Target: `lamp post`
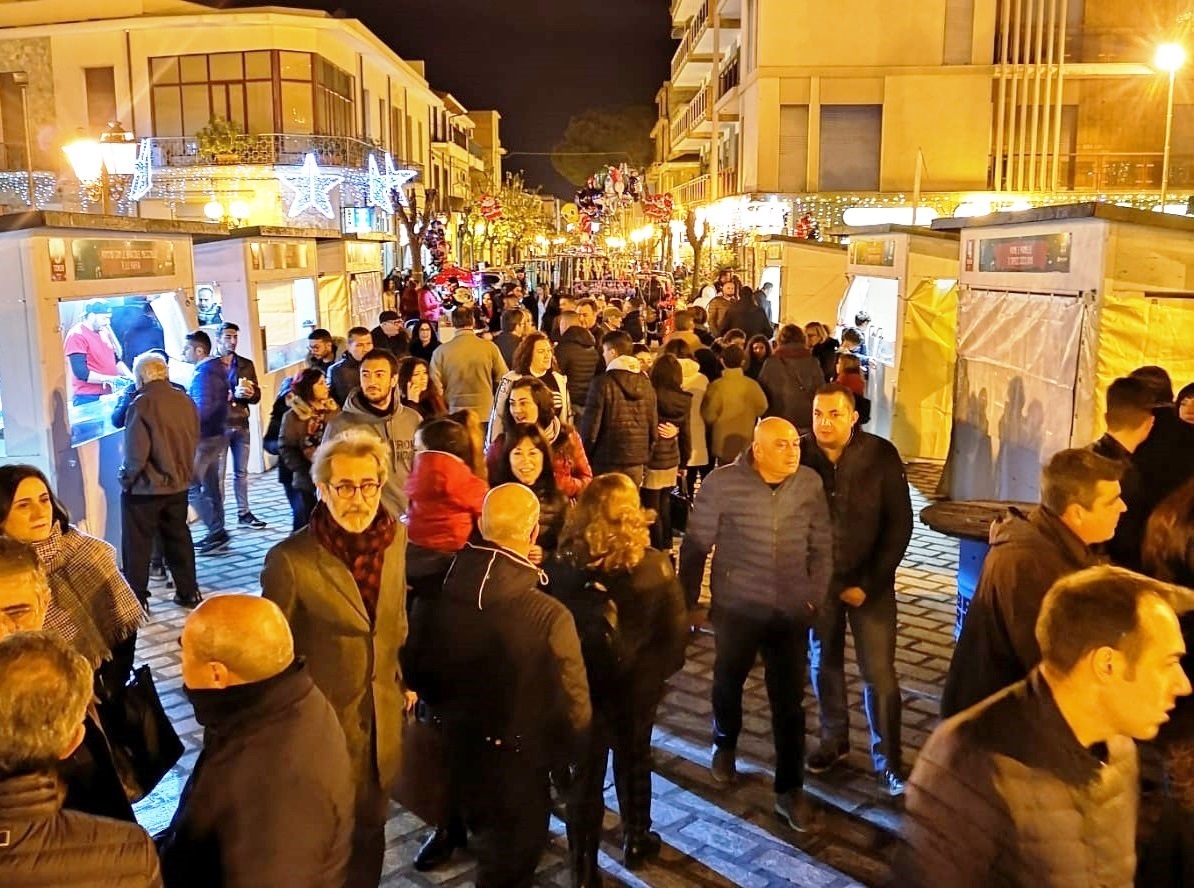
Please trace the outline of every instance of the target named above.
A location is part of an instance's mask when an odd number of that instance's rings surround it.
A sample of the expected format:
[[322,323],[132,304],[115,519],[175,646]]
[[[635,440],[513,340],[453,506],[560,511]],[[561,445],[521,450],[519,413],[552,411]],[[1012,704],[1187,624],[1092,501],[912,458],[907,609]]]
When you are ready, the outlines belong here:
[[1161,213],[1165,212],[1167,201],[1170,165],[1175,79],[1176,72],[1184,65],[1186,54],[1182,46],[1174,42],[1158,45],[1154,60],[1154,67],[1158,70],[1169,74],[1165,137],[1160,195]]
[[27,201],[31,210],[36,210],[35,199],[31,131],[31,123],[29,117],[28,98],[27,94],[29,81],[28,73],[24,71],[12,72],[13,82],[20,88],[24,131],[25,164],[27,176]]
[[90,200],[101,202],[101,211],[106,215],[111,215],[113,202],[121,200],[135,170],[137,151],[137,143],[133,134],[128,132],[117,121],[110,122],[98,140],[81,133],[63,148],[76,177],[84,187]]

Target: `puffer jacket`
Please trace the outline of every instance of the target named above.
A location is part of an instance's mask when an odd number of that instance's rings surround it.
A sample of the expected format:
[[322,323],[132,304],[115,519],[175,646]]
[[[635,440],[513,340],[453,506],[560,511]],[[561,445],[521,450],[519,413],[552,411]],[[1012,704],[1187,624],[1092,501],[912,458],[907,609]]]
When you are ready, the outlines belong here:
[[415,433],[423,418],[417,411],[400,403],[395,396],[389,412],[380,414],[370,409],[359,389],[352,393],[341,412],[335,415],[328,423],[324,433],[324,441],[352,428],[359,428],[369,431],[382,441],[390,455],[389,477],[382,491],[382,501],[393,517],[398,518],[405,512],[407,505],[405,488],[413,463]]
[[868,597],[894,594],[895,573],[912,537],[913,516],[908,485],[903,464],[895,447],[885,439],[856,430],[835,466],[825,455],[811,435],[801,440],[801,463],[819,473],[830,506],[834,531],[834,560],[833,583],[835,591],[854,586],[862,588]]
[[592,334],[578,326],[571,326],[561,335],[555,347],[556,360],[559,370],[566,378],[569,397],[574,413],[572,418],[561,416],[562,421],[575,423],[585,404],[590,385],[598,369],[601,357]]
[[659,423],[671,423],[678,428],[679,434],[672,438],[657,438],[652,447],[648,469],[671,469],[687,464],[691,451],[690,419],[693,396],[688,392],[662,388],[656,390]]
[[231,392],[229,388],[223,365],[219,358],[207,357],[197,364],[188,392],[199,413],[199,433],[201,439],[225,436],[228,418]]
[[64,790],[56,776],[48,773],[34,773],[0,779],[0,884],[8,888],[162,888],[162,879],[154,843],[139,825],[62,809]]
[[409,540],[413,544],[444,553],[455,553],[464,546],[480,516],[484,499],[489,489],[487,483],[476,476],[468,465],[453,454],[437,451],[424,451],[415,454],[413,468],[404,489],[410,502],[406,513]]
[[826,382],[820,363],[809,350],[783,346],[778,349],[766,361],[757,379],[764,390],[768,401],[767,415],[786,419],[804,433],[811,429],[813,398],[818,388]]
[[897,856],[895,882],[902,888],[956,888],[960,886],[989,886],[1001,888],[1130,888],[1135,878],[1139,775],[1135,743],[1122,734],[1107,741],[1102,756],[1080,745],[1057,706],[1045,681],[1035,669],[1028,678],[940,725],[920,753],[907,787],[903,845]]
[[[487,738],[498,738],[542,768],[567,759],[589,730],[592,714],[587,678],[574,621],[564,605],[537,589],[545,578],[529,560],[508,549],[479,538],[463,547],[449,570],[440,595],[417,598],[412,607],[409,634],[400,655],[404,679],[443,723],[446,743],[461,755],[480,748]],[[475,759],[450,763],[467,773],[476,767]]]
[[613,468],[647,465],[657,436],[658,418],[656,396],[649,379],[641,370],[639,362],[632,357],[620,356],[612,362],[606,372],[593,378],[585,403],[585,409],[579,429],[595,473],[600,474]]
[[698,491],[680,551],[680,576],[690,607],[696,604],[709,551],[716,545],[711,574],[712,608],[767,619],[778,613],[790,619],[814,623],[826,604],[832,571],[833,544],[829,509],[821,482],[814,471],[802,466],[773,491],[756,470],[752,453],[748,450],[733,463],[710,472]]
[[1046,508],[1039,506],[1026,515],[1013,507],[992,525],[989,538],[990,547],[945,680],[941,706],[943,717],[951,716],[979,702],[1004,687],[1024,678],[1040,659],[1040,650],[1035,635],[1035,626],[1045,594],[1058,579],[1099,563],[1101,559]]

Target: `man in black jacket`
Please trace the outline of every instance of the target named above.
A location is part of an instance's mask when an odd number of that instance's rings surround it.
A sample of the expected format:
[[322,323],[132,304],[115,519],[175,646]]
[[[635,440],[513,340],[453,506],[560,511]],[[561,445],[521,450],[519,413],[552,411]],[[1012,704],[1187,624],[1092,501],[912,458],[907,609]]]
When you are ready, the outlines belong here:
[[[260,403],[261,393],[257,374],[253,361],[236,353],[239,337],[239,327],[234,323],[226,322],[220,327],[219,348],[222,362],[232,396],[229,404],[227,422],[227,437],[234,473],[234,492],[237,503],[238,522],[240,526],[262,530],[267,524],[251,512],[248,499],[248,464],[251,440],[250,427],[250,406]],[[226,469],[227,459],[221,465]]]
[[757,380],[768,398],[768,416],[784,417],[806,435],[812,429],[812,406],[815,393],[825,382],[820,363],[808,348],[804,331],[798,325],[786,324],[780,328],[777,340],[778,348],[764,363]]
[[773,332],[773,326],[765,309],[758,303],[758,295],[744,288],[741,297],[730,305],[723,324],[723,330],[740,329],[746,334],[748,340],[755,335],[763,335],[770,338]]
[[348,331],[348,345],[346,353],[327,370],[327,380],[331,397],[342,409],[352,391],[360,387],[360,370],[362,359],[373,350],[373,341],[371,332],[363,327],[354,327]]
[[188,617],[180,637],[183,682],[199,723],[205,727],[203,753],[187,783],[171,825],[160,841],[165,888],[212,888],[248,884],[316,888],[345,885],[353,819],[354,789],[344,734],[333,709],[294,654],[294,643],[287,620],[274,602],[251,595],[221,595],[208,600]]
[[388,351],[400,359],[410,353],[410,337],[403,324],[400,316],[396,311],[388,310],[380,312],[378,326],[371,331],[372,342],[374,347]]
[[642,371],[640,363],[632,355],[634,347],[629,335],[623,331],[614,331],[603,340],[602,349],[607,370],[593,378],[588,390],[579,430],[595,475],[611,472],[620,472],[627,475],[638,486],[642,485],[652,449],[658,435],[658,413],[656,396],[649,379]]
[[513,483],[495,487],[486,497],[480,521],[481,542],[470,542],[456,557],[439,596],[419,598],[413,605],[409,634],[401,655],[403,677],[440,723],[464,818],[475,839],[478,861],[477,888],[530,884],[548,837],[549,801],[548,774],[551,767],[575,761],[592,718],[588,684],[574,620],[562,603],[538,590],[543,576],[527,557],[538,531],[539,503],[530,489]]
[[575,312],[565,311],[559,315],[560,336],[555,348],[556,361],[560,372],[567,378],[569,399],[573,407],[573,418],[561,418],[578,425],[591,381],[597,372],[600,358],[596,343],[591,333],[582,326]]
[[822,773],[848,755],[848,718],[844,666],[845,631],[848,620],[864,685],[864,704],[870,730],[872,762],[882,789],[894,797],[903,793],[904,783],[901,743],[901,698],[895,667],[897,620],[895,573],[911,539],[913,517],[907,481],[899,454],[890,442],[858,430],[853,394],[845,387],[833,383],[818,389],[813,406],[813,434],[802,446],[802,462],[819,472],[832,510],[834,535],[834,571],[826,616],[814,630],[812,644],[812,678],[820,709],[821,745],[808,759],[809,772]]

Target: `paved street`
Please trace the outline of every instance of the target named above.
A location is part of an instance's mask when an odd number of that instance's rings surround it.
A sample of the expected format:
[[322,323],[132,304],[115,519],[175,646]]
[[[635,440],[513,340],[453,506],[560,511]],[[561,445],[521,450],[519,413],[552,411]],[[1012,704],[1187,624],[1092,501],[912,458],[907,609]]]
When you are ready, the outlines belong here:
[[[849,766],[810,781],[810,791],[826,802],[823,829],[800,841],[773,816],[770,783],[773,763],[770,722],[760,667],[746,684],[746,715],[739,749],[741,781],[731,792],[715,787],[708,775],[712,636],[701,634],[693,641],[685,670],[673,678],[659,717],[655,737],[654,817],[666,844],[661,860],[632,875],[621,868],[617,817],[609,812],[601,862],[608,880],[636,886],[746,886],[799,885],[826,888],[877,884],[885,877],[899,817],[899,807],[879,795],[873,788],[856,666],[849,651],[852,750]],[[909,765],[935,723],[940,685],[951,653],[957,545],[917,523],[912,544],[899,573],[900,643],[897,655],[904,696],[904,741]],[[182,763],[137,810],[143,823],[152,833],[168,823],[187,773],[197,755],[202,733],[181,690],[177,640],[186,612],[155,596],[151,623],[141,634],[139,653],[153,668],[169,712],[188,748]],[[236,530],[229,555],[200,559],[200,581],[204,592],[259,592],[258,574],[265,552],[288,532],[291,516],[273,473],[252,480],[251,507],[271,525],[266,531]],[[471,884],[472,860],[465,854],[454,865],[431,874],[416,873],[410,865],[425,829],[420,821],[396,807],[387,829],[388,845],[384,887]],[[549,887],[569,884],[562,822],[552,819],[553,841],[541,867],[537,884]],[[919,463],[909,468],[915,512],[919,513],[936,483],[939,467]],[[816,706],[808,696],[810,742],[816,735]],[[607,805],[616,811],[612,780],[607,781]]]

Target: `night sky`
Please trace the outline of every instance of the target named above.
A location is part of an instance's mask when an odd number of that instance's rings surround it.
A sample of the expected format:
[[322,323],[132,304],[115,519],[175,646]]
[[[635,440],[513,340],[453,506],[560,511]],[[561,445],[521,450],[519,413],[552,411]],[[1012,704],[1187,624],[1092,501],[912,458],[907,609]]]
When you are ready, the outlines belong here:
[[[675,43],[670,38],[669,0],[338,0],[277,3],[343,11],[361,20],[405,59],[425,59],[428,79],[433,89],[451,92],[469,109],[499,109],[503,145],[510,151],[551,151],[574,113],[595,107],[653,103],[655,94],[667,76]],[[549,157],[512,156],[503,164],[506,170],[525,169],[529,184],[570,199],[575,189],[553,171]],[[265,2],[217,2],[210,5],[259,6]]]

